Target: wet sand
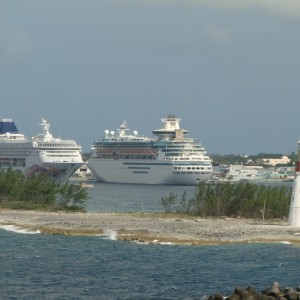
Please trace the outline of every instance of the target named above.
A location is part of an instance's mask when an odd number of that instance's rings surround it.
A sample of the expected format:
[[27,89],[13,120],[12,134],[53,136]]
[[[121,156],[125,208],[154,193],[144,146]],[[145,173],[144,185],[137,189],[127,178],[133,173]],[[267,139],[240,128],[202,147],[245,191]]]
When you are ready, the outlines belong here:
[[0,225],[12,225],[19,229],[23,229],[31,231],[39,231],[43,234],[55,234],[85,236],[89,235],[98,236],[108,236],[113,237],[119,240],[130,241],[135,241],[149,243],[167,243],[193,245],[235,243],[260,242],[287,242],[300,244],[300,227],[292,227],[287,225],[287,222],[277,220],[269,221],[247,219],[229,218],[202,218],[182,216],[173,214],[168,215],[163,213],[75,213],[53,212],[27,211],[0,209]]

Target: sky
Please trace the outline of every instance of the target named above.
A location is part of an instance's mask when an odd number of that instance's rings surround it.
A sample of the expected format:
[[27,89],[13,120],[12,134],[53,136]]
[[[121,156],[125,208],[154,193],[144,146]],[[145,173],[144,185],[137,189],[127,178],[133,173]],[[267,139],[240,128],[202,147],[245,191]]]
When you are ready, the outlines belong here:
[[199,138],[208,154],[244,154],[273,153],[290,154],[297,151],[297,143],[300,138],[299,118],[300,112],[300,0],[42,0],[0,0],[0,118],[13,118],[20,132],[30,137],[40,132],[41,119],[45,118],[51,125],[51,133],[56,137],[76,140],[86,153],[95,140],[103,137],[105,129],[116,130],[125,119],[131,129],[151,138],[153,130],[162,127],[161,119],[170,114],[182,119],[180,124],[182,128],[189,130],[189,137]]

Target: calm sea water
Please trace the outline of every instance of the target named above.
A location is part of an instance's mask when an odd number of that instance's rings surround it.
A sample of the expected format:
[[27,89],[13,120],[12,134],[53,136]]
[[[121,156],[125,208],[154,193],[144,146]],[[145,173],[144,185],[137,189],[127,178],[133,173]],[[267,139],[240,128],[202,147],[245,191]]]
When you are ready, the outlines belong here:
[[[252,286],[260,291],[276,281],[282,285],[295,287],[299,285],[300,247],[283,243],[271,244],[258,244],[207,246],[146,245],[129,242],[122,242],[100,237],[72,237],[29,234],[0,229],[0,299],[200,299],[216,292],[230,294],[236,286]],[[91,198],[88,205],[88,211],[161,211],[159,199],[170,192],[181,194],[182,192],[193,193],[194,187],[163,187],[96,184],[95,188],[89,190]]]
[[120,184],[115,184],[92,182],[94,187],[88,189],[89,197],[86,207],[88,211],[117,212],[156,212],[163,211],[163,207],[160,203],[161,198],[167,196],[171,193],[176,194],[179,201],[185,191],[187,197],[191,197],[195,195],[196,188],[193,186],[184,186],[142,185]]

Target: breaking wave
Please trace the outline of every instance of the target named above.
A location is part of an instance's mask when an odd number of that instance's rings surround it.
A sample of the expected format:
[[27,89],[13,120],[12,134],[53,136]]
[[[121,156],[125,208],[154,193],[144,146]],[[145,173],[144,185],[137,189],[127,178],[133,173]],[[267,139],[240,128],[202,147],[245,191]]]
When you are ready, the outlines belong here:
[[0,225],[0,229],[17,233],[26,234],[40,234],[40,231],[38,230],[33,231],[33,230],[26,229],[17,227],[18,226],[10,225]]
[[112,240],[116,240],[117,238],[117,232],[112,230],[106,230],[104,233],[106,239]]

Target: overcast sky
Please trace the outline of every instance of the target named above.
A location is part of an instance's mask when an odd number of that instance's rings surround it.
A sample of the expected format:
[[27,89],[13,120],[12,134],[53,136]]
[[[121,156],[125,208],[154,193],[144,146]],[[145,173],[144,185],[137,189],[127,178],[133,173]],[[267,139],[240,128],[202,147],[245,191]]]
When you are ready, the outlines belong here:
[[151,131],[161,127],[160,119],[169,114],[174,114],[182,119],[181,126],[189,131],[189,136],[199,138],[209,154],[239,154],[276,153],[289,154],[297,151],[297,142],[300,138],[300,0],[294,0],[42,0],[0,0],[0,90],[1,118],[14,118],[20,132],[30,137],[40,132],[39,124],[44,117],[49,121],[53,135],[77,140],[86,152],[94,140],[103,136],[105,129],[115,130],[125,118],[131,129],[150,137]]

